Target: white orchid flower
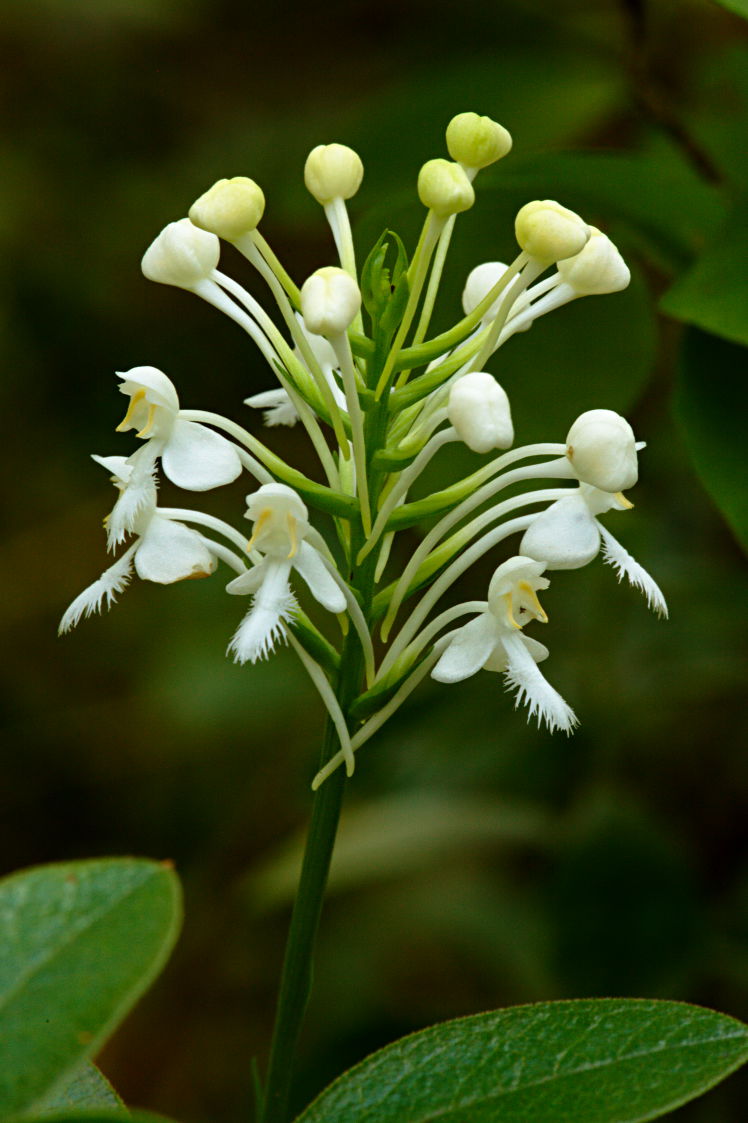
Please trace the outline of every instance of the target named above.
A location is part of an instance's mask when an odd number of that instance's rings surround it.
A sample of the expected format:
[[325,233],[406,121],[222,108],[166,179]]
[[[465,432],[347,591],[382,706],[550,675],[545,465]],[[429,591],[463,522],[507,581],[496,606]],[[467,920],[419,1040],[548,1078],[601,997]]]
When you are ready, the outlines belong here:
[[[199,532],[159,513],[156,504],[156,489],[152,481],[147,496],[134,520],[132,529],[136,538],[123,555],[94,582],[76,597],[63,615],[59,628],[60,635],[77,626],[82,617],[101,611],[105,599],[107,610],[129,583],[133,569],[141,579],[162,584],[210,576],[217,568],[217,559],[210,549],[208,541]],[[95,460],[112,473],[112,481],[123,493],[127,488],[134,468],[123,456],[102,457],[94,456]]]
[[[244,401],[252,408],[264,409],[263,422],[267,427],[295,425],[299,419],[299,414],[288,393],[282,387],[257,393]],[[345,396],[334,373],[338,366],[338,360],[330,343],[323,337],[308,331],[300,314],[296,313],[299,330],[303,333],[339,408],[346,410]],[[306,364],[300,348],[296,345],[293,353],[302,365]]]
[[516,690],[515,705],[527,704],[530,716],[545,722],[551,731],[559,729],[569,733],[578,722],[572,710],[538,670],[537,663],[549,656],[548,648],[521,632],[523,625],[533,619],[546,623],[547,617],[537,598],[537,591],[548,587],[549,581],[541,575],[545,568],[544,563],[522,556],[515,556],[498,567],[490,582],[486,609],[467,624],[454,631],[444,651],[431,672],[433,678],[446,684],[462,681],[482,669],[504,673],[508,689]]
[[598,516],[611,510],[630,510],[634,505],[620,492],[613,494],[582,482],[578,490],[552,504],[535,518],[520,541],[520,551],[525,555],[543,562],[549,570],[582,568],[597,556],[602,546],[603,560],[615,568],[620,582],[625,575],[631,585],[640,590],[646,598],[648,606],[662,617],[667,617],[668,611],[664,596],[654,580],[599,521]]
[[285,637],[284,624],[291,619],[297,603],[289,585],[292,570],[297,571],[319,604],[337,614],[346,610],[346,601],[343,593],[328,569],[319,551],[304,539],[310,532],[307,508],[295,491],[282,483],[264,485],[247,497],[248,506],[246,516],[255,523],[247,548],[264,555],[255,566],[228,584],[227,592],[239,595],[253,594],[252,607],[239,626],[229,647],[237,662],[256,661],[270,654],[279,640]]
[[233,443],[204,425],[180,418],[180,405],[176,390],[170,379],[157,368],[141,365],[117,376],[122,380],[119,390],[131,399],[125,416],[117,428],[118,433],[132,429],[147,443],[127,459],[131,469],[119,500],[108,521],[108,533],[110,548],[120,543],[132,532],[141,511],[148,508],[156,461],[160,457],[165,475],[178,486],[193,491],[203,491],[232,482],[242,473],[242,461]]

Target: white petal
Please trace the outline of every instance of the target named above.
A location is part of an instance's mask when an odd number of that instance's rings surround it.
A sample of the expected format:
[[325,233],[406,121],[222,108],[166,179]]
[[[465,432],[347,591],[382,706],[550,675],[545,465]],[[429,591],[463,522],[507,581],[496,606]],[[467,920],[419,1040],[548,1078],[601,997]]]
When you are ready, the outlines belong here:
[[293,560],[294,567],[306,583],[315,599],[325,608],[334,613],[340,613],[346,610],[346,602],[344,594],[328,571],[318,551],[307,542],[301,542],[296,556]]
[[603,542],[603,557],[605,562],[613,566],[616,570],[619,582],[625,576],[632,585],[637,588],[645,595],[648,607],[664,618],[668,618],[668,611],[665,599],[657,584],[644,569],[605,528],[600,525],[600,531]]
[[257,592],[265,577],[266,567],[266,563],[263,561],[253,566],[244,573],[233,579],[229,583],[226,587],[226,591],[233,595],[250,595]]
[[539,724],[544,721],[551,732],[559,729],[569,733],[579,723],[573,711],[558,693],[547,681],[537,667],[532,651],[528,649],[527,638],[517,633],[505,635],[502,641],[506,652],[508,664],[505,679],[508,688],[516,691],[515,698],[515,708],[524,703],[529,709],[528,719],[536,716]]
[[135,543],[93,583],[77,596],[64,613],[58,629],[58,634],[64,634],[77,625],[82,617],[101,611],[103,601],[106,597],[106,606],[108,610],[117,597],[127,586],[131,577],[133,556],[139,544]]
[[162,466],[167,477],[180,487],[190,490],[203,491],[232,482],[241,474],[242,464],[236,449],[228,439],[198,423],[177,419],[168,442],[162,454]]
[[263,582],[255,596],[252,607],[240,624],[230,643],[228,651],[232,653],[236,662],[243,663],[267,657],[274,649],[277,642],[286,638],[284,624],[292,618],[296,603],[289,586],[290,562],[267,561]]
[[522,538],[518,550],[519,554],[545,562],[548,569],[576,569],[588,564],[598,553],[600,546],[599,528],[581,493],[576,493],[555,502],[535,518]]
[[[484,665],[485,670],[500,672],[506,672],[508,665],[508,659],[506,649],[500,643]],[[525,647],[532,657],[536,664],[548,658],[549,650],[541,643],[523,633],[522,638]]]
[[492,615],[485,612],[457,630],[432,671],[431,676],[439,682],[452,683],[464,680],[476,673],[488,662],[501,638],[501,627]]
[[208,549],[204,539],[199,533],[182,524],[154,514],[135,554],[135,569],[142,579],[164,584],[186,579],[208,576],[216,569],[217,561]]
[[260,408],[264,410],[263,421],[266,426],[271,427],[280,425],[291,426],[295,425],[300,417],[288,394],[283,388],[258,393],[245,400],[245,404],[253,408]]
[[159,442],[151,440],[128,459],[126,464],[119,469],[120,479],[127,481],[121,490],[120,495],[106,521],[108,548],[112,549],[126,538],[129,533],[143,534],[156,505],[156,482],[155,475],[156,461],[161,447]]

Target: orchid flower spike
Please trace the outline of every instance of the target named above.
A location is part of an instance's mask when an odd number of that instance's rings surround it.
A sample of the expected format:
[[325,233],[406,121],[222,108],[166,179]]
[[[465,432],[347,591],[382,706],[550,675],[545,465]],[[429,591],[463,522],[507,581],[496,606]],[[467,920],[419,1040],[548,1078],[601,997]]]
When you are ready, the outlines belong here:
[[633,506],[622,493],[613,494],[582,482],[579,489],[568,496],[553,503],[535,518],[523,536],[519,547],[522,554],[543,562],[548,570],[582,568],[596,557],[602,545],[604,561],[616,569],[619,581],[626,576],[631,585],[639,589],[645,596],[649,607],[662,617],[667,617],[668,613],[665,597],[653,579],[599,521],[598,516],[611,510],[628,510]]
[[[171,584],[182,580],[206,577],[215,571],[218,561],[209,548],[209,542],[199,532],[157,512],[155,485],[151,484],[147,500],[141,507],[133,523],[132,529],[137,538],[119,559],[94,582],[75,598],[64,614],[59,626],[59,633],[63,634],[77,625],[82,617],[101,611],[103,601],[108,609],[129,583],[133,568],[141,579],[161,584]],[[93,456],[95,460],[112,473],[111,479],[121,493],[129,486],[133,466],[122,456],[101,457]]]
[[307,508],[295,491],[282,483],[265,484],[247,498],[247,516],[255,525],[247,547],[248,551],[257,550],[262,556],[260,561],[244,574],[231,581],[227,587],[229,593],[237,595],[253,595],[252,607],[240,624],[229,646],[237,662],[256,661],[269,655],[278,641],[285,638],[285,624],[292,619],[296,601],[290,587],[291,570],[297,571],[318,603],[331,612],[340,613],[346,609],[345,598],[318,550],[305,540],[310,531]]
[[118,433],[135,429],[136,436],[147,443],[131,456],[128,462],[132,469],[109,523],[110,543],[115,544],[122,541],[128,532],[134,530],[134,522],[142,506],[147,503],[156,460],[160,457],[164,473],[177,486],[194,491],[204,491],[232,482],[242,472],[242,462],[232,442],[202,424],[181,418],[179,400],[174,385],[164,373],[153,367],[141,366],[117,375],[121,380],[120,391],[130,399],[125,416],[117,428]]
[[550,581],[543,577],[544,563],[522,556],[515,556],[500,565],[491,579],[486,610],[469,622],[453,632],[446,647],[430,674],[438,681],[448,683],[460,682],[483,669],[504,673],[508,688],[515,691],[515,705],[527,704],[530,716],[545,722],[551,731],[559,729],[569,733],[578,722],[572,710],[539,671],[536,664],[549,656],[548,648],[522,633],[523,626],[533,618],[546,623],[547,617],[537,598],[537,591],[548,587]]

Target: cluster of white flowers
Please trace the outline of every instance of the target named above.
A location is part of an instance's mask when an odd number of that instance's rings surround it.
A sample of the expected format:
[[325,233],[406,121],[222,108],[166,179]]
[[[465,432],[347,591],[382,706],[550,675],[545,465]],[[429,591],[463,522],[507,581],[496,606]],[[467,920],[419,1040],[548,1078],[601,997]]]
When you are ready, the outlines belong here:
[[[637,482],[637,442],[628,421],[608,409],[590,409],[573,422],[565,441],[516,447],[508,395],[485,366],[496,350],[547,313],[576,298],[619,291],[629,283],[629,271],[611,239],[553,200],[529,202],[517,214],[515,230],[520,252],[512,263],[489,262],[476,266],[464,284],[463,315],[452,329],[429,339],[428,329],[456,216],[473,205],[475,176],[511,150],[510,134],[491,119],[466,112],[452,119],[446,133],[450,159],[432,159],[421,168],[416,189],[428,213],[411,261],[396,234],[384,233],[359,273],[346,204],[362,184],[363,166],[357,154],[340,143],[314,148],[305,164],[305,185],[326,212],[340,264],[319,269],[298,290],[257,228],[266,206],[262,190],[248,177],[220,180],[156,238],[141,261],[146,278],[193,292],[232,318],[254,341],[268,365],[273,387],[245,401],[263,411],[266,425],[304,425],[318,457],[323,482],[311,479],[270,451],[256,435],[217,413],[183,409],[168,375],[145,365],[118,375],[129,406],[117,431],[134,429],[141,444],[130,456],[93,457],[109,471],[119,495],[105,523],[110,550],[132,539],[116,562],[74,600],[61,620],[61,633],[115,599],[133,574],[161,584],[211,575],[223,561],[235,574],[226,591],[253,598],[237,628],[228,649],[241,664],[267,656],[281,639],[288,639],[309,672],[335,724],[341,747],[313,781],[317,785],[344,761],[350,774],[356,752],[426,676],[451,684],[485,669],[502,673],[517,702],[553,730],[571,731],[577,717],[537,668],[549,651],[522,630],[531,620],[547,621],[536,594],[549,586],[548,571],[584,567],[599,553],[644,593],[650,606],[665,616],[665,600],[655,583],[599,521],[599,515],[632,507],[623,493]],[[231,483],[247,471],[256,484],[246,503],[251,536],[205,512],[157,506],[157,462],[167,479],[196,493]],[[479,455],[502,450],[481,468],[440,491],[412,502],[408,493],[432,457],[449,442],[462,442]],[[484,600],[453,604],[434,616],[436,605],[468,568],[515,533],[522,536],[515,555],[498,563]],[[242,286],[219,270],[220,238],[233,244],[267,282],[281,325]],[[433,523],[392,582],[382,586],[396,532],[426,521]],[[339,617],[341,642],[336,644],[300,609],[298,577],[318,606]],[[403,602],[421,590],[417,605],[390,638]],[[309,508],[329,518],[327,536],[311,524]],[[566,485],[539,488],[540,479]],[[498,494],[519,483],[509,499]]]

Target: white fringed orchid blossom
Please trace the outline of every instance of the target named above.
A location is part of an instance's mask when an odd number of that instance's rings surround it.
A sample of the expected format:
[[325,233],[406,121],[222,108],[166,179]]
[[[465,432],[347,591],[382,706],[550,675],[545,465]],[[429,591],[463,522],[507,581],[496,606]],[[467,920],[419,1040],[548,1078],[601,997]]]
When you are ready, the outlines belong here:
[[431,673],[433,678],[444,683],[454,683],[470,677],[482,669],[503,673],[508,687],[516,691],[516,705],[528,705],[529,716],[546,723],[549,729],[570,732],[577,723],[574,713],[536,667],[550,653],[543,645],[522,633],[523,625],[534,618],[546,623],[547,617],[537,598],[537,591],[548,587],[549,581],[541,575],[546,565],[527,557],[517,556],[499,565],[489,585],[487,607],[482,613],[454,632]]
[[242,460],[234,445],[224,437],[201,424],[181,418],[177,391],[170,379],[155,367],[140,366],[118,375],[122,380],[119,390],[130,398],[127,411],[116,431],[136,430],[136,436],[147,442],[128,459],[129,471],[119,499],[108,521],[108,536],[110,547],[120,544],[129,532],[133,531],[141,511],[148,506],[156,462],[160,458],[165,475],[178,486],[193,491],[202,491],[233,482],[242,472]]
[[236,595],[253,594],[252,607],[239,626],[229,647],[237,662],[256,661],[269,655],[279,640],[285,637],[284,625],[292,619],[296,601],[290,587],[291,571],[295,570],[303,579],[316,601],[331,612],[340,613],[346,610],[345,596],[328,569],[319,551],[305,539],[310,530],[307,507],[292,489],[281,484],[268,484],[248,496],[246,517],[254,522],[254,529],[246,550],[256,550],[263,556],[252,569],[230,582],[226,591]]
[[[427,675],[451,684],[485,669],[501,673],[521,704],[552,730],[571,731],[577,718],[536,667],[548,650],[522,632],[526,622],[546,619],[536,593],[549,585],[544,570],[580,568],[599,554],[645,593],[650,606],[665,616],[665,601],[657,585],[600,523],[599,515],[631,506],[622,493],[638,480],[637,444],[628,421],[608,409],[591,409],[576,419],[565,440],[515,446],[509,397],[486,364],[508,340],[569,300],[619,291],[629,283],[629,269],[608,237],[554,200],[536,200],[519,209],[514,227],[520,251],[510,263],[488,261],[472,270],[464,287],[463,314],[446,332],[431,334],[430,325],[455,223],[475,201],[474,183],[480,170],[509,154],[512,138],[499,123],[470,112],[457,115],[446,130],[450,159],[429,159],[418,173],[416,191],[428,211],[412,257],[398,236],[387,229],[359,269],[346,203],[356,196],[364,168],[357,154],[340,143],[315,147],[305,165],[305,183],[328,221],[338,259],[313,273],[299,289],[259,230],[265,207],[264,191],[246,175],[220,180],[200,196],[186,218],[167,225],[143,255],[142,270],[149,279],[194,293],[230,318],[255,343],[275,382],[245,402],[264,411],[266,425],[303,425],[320,467],[307,476],[237,423],[216,413],[182,409],[173,382],[155,367],[137,367],[119,376],[130,405],[118,431],[133,430],[142,444],[130,457],[96,458],[113,472],[120,495],[106,522],[110,549],[134,535],[120,559],[74,601],[63,617],[62,632],[115,599],[134,572],[160,584],[211,573],[220,559],[236,572],[226,591],[253,598],[228,647],[238,663],[255,662],[287,639],[318,690],[330,717],[327,756],[313,782],[317,787],[343,763],[351,775],[355,755]],[[199,493],[229,483],[246,471],[255,479],[245,515],[254,523],[251,538],[208,513],[156,506],[159,470],[177,486]],[[423,474],[432,460],[459,441],[487,461],[434,493],[423,492]],[[237,248],[268,287],[276,315],[219,268],[221,238]],[[497,566],[485,600],[439,606],[476,562],[488,555]],[[399,531],[424,528],[406,563],[397,569]],[[311,619],[296,602],[297,578],[308,587]],[[518,553],[503,562],[498,554],[513,535],[521,536]],[[329,626],[329,612],[340,616],[340,635]]]
[[[82,617],[101,611],[103,601],[108,609],[130,582],[133,568],[141,579],[161,584],[171,584],[182,580],[206,577],[215,572],[218,562],[208,540],[200,533],[160,513],[156,505],[156,488],[151,484],[147,498],[142,504],[132,528],[136,538],[121,557],[94,582],[75,598],[62,617],[58,632],[64,633],[76,626]],[[133,469],[123,456],[93,458],[112,473],[112,481],[122,492],[128,487]]]
[[604,561],[616,569],[620,581],[625,575],[629,582],[643,593],[649,607],[662,617],[667,617],[668,611],[665,599],[657,584],[600,522],[598,516],[612,510],[624,511],[634,507],[622,493],[612,494],[581,482],[578,490],[552,504],[534,519],[520,542],[520,552],[544,562],[548,569],[577,569],[586,565],[596,557],[602,547]]

